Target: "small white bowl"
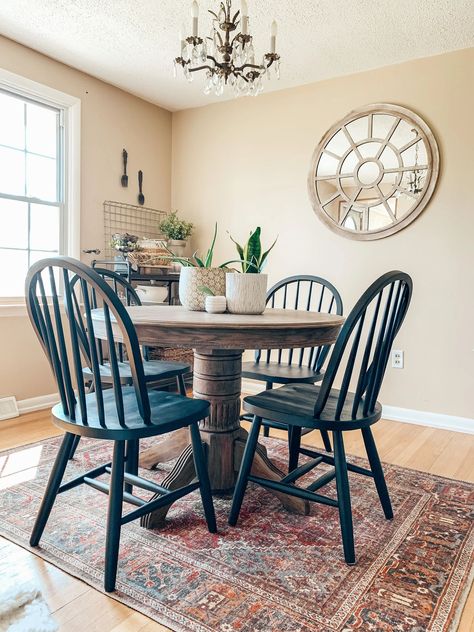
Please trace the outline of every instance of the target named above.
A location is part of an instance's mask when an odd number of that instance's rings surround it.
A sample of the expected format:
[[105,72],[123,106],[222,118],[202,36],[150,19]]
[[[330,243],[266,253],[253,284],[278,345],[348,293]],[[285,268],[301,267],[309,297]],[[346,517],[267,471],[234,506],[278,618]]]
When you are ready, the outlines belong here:
[[138,295],[143,302],[152,303],[163,303],[166,299],[168,295],[168,288],[161,286],[153,286],[155,285],[143,286],[139,285],[136,289]]
[[224,313],[227,308],[227,301],[225,296],[207,296],[205,302],[205,306],[206,312],[215,314]]

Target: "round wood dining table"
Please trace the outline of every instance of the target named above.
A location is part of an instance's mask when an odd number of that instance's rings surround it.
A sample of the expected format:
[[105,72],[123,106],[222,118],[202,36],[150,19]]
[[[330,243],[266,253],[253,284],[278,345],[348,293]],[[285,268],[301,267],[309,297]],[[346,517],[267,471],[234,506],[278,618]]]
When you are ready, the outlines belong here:
[[[268,309],[261,315],[213,314],[187,311],[181,306],[141,306],[127,308],[141,344],[158,347],[190,347],[194,349],[193,396],[210,401],[210,415],[200,425],[202,439],[207,445],[209,475],[214,492],[229,492],[233,488],[240,465],[247,434],[240,424],[241,404],[241,381],[242,355],[245,349],[307,348],[334,343],[344,319],[340,316],[321,313],[281,309]],[[187,429],[173,433],[169,438],[140,453],[140,466],[149,468],[177,457],[173,470],[162,482],[162,486],[172,489],[186,484],[195,478],[193,458]],[[252,469],[254,475],[279,481],[284,475],[268,458],[264,446],[259,445]],[[307,513],[307,504],[300,499],[276,493],[287,509],[300,513]],[[144,517],[142,526],[153,528],[161,526],[169,507]],[[95,333],[100,337],[105,337],[102,309],[93,313]],[[114,326],[115,339],[120,342],[120,329]]]

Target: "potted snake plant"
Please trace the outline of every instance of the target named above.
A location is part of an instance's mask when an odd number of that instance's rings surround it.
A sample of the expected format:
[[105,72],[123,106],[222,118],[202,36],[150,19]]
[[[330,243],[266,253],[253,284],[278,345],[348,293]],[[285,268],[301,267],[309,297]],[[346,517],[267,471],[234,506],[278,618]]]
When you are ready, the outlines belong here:
[[229,312],[240,314],[261,314],[265,311],[268,276],[262,272],[267,262],[268,255],[276,244],[277,238],[267,250],[263,251],[261,243],[261,229],[259,226],[250,236],[246,244],[242,246],[230,236],[236,247],[239,255],[242,268],[242,272],[227,272],[226,277],[226,288],[227,308]]

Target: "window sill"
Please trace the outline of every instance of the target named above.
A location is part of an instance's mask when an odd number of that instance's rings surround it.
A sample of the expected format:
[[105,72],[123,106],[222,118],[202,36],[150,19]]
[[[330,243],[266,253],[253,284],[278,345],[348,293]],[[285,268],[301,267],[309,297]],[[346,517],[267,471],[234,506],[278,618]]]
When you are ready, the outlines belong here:
[[[18,302],[4,303],[0,303],[0,318],[5,317],[27,317],[28,313],[27,308],[25,303],[18,300]],[[61,301],[60,304],[60,313],[65,315],[65,308]],[[51,305],[50,300],[47,304]]]
[[27,309],[26,304],[19,299],[17,302],[13,301],[10,303],[0,303],[0,317],[10,317],[27,316]]

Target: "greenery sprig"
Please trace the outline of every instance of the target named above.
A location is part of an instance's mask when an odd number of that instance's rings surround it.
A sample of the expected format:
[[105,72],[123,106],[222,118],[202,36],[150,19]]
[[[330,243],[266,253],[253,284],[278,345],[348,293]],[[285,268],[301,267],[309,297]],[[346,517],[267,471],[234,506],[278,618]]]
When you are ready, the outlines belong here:
[[192,233],[194,229],[194,224],[178,218],[178,211],[173,211],[158,225],[161,231],[168,239],[175,240],[186,240]]

